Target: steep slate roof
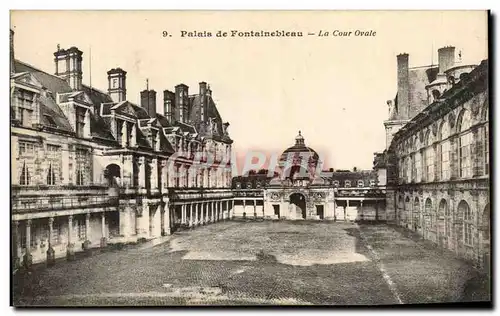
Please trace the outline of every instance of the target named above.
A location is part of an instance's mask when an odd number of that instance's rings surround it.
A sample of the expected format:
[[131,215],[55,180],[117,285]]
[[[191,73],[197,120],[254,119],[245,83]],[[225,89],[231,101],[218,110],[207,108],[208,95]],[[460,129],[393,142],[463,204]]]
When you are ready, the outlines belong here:
[[[66,101],[72,95],[79,92],[74,92],[65,80],[54,75],[49,74],[21,61],[15,60],[15,67],[16,71],[31,73],[50,94],[46,96],[40,95],[40,121],[43,125],[60,130],[68,132],[72,132],[73,130],[68,120],[61,109],[57,104],[55,99],[59,93],[61,96],[61,101]],[[109,124],[95,113],[91,115],[91,130],[92,136],[114,141],[114,139],[110,131]],[[103,92],[82,84],[82,89],[90,98],[94,104],[94,109],[98,109],[98,105],[102,102],[112,102],[111,98]]]
[[[15,59],[15,66],[16,72],[30,72],[50,94],[40,97],[40,124],[67,132],[73,132],[71,125],[56,101],[58,94],[62,102],[66,101],[74,92],[65,80],[57,76],[47,73],[21,61]],[[116,141],[111,133],[109,116],[112,109],[119,113],[139,120],[139,126],[147,126],[150,117],[145,109],[128,101],[121,102],[116,104],[108,94],[98,89],[82,84],[82,90],[91,100],[94,105],[94,113],[90,116],[92,137],[113,141]],[[166,133],[179,129],[183,133],[196,134],[200,137],[207,136],[207,123],[201,121],[201,94],[189,96],[190,124],[178,122],[169,122],[165,116],[157,113],[155,117]],[[223,123],[220,115],[212,98],[208,95],[206,109],[207,117],[213,117],[216,121],[216,133],[210,136],[216,140],[233,141],[223,134]],[[137,143],[140,147],[151,148],[143,132],[138,127],[137,134]],[[160,137],[161,151],[175,152],[162,131]]]

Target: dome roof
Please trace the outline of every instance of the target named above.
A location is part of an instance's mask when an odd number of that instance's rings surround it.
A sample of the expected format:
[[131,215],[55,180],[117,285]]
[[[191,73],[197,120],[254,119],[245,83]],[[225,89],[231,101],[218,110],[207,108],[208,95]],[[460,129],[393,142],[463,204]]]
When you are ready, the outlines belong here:
[[319,157],[315,150],[305,145],[304,137],[301,135],[301,131],[298,132],[300,133],[296,136],[295,141],[295,145],[288,148],[284,151],[280,157],[280,162],[282,162],[286,161],[290,154],[291,153],[295,153],[297,154],[291,156],[300,157],[303,153],[303,157],[311,157],[315,160],[317,161]]

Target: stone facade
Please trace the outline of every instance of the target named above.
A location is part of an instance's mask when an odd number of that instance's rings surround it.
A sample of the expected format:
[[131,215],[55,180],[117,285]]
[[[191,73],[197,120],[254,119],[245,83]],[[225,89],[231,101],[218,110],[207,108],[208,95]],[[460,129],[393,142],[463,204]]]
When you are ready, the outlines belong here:
[[278,163],[277,169],[270,173],[266,169],[233,178],[233,191],[235,199],[234,210],[234,216],[239,217],[252,218],[302,220],[356,221],[380,221],[385,220],[384,208],[385,198],[385,183],[378,182],[376,171],[350,171],[346,170],[330,171],[321,171],[319,157],[314,150],[306,146],[300,131],[294,146],[290,147],[284,151]]
[[[489,268],[490,256],[490,191],[488,70],[488,61],[483,61],[479,66],[454,64],[453,53],[454,48],[448,47],[439,51],[440,56],[436,79],[424,87],[423,93],[427,93],[426,106],[412,116],[399,116],[392,113],[385,129],[395,119],[406,122],[398,130],[388,137],[387,149],[384,153],[385,163],[381,163],[380,153],[377,157],[377,169],[387,168],[387,216],[390,221],[415,232],[424,238],[454,252],[465,259],[470,260],[479,267]],[[407,105],[400,106],[399,111]],[[398,88],[398,95],[402,89]]]
[[[55,75],[49,74],[23,62],[13,59],[11,69],[11,124],[12,248],[16,268],[46,261],[51,264],[60,257],[74,258],[76,252],[115,243],[127,243],[160,237],[180,228],[192,228],[231,217],[232,202],[231,183],[231,159],[232,141],[228,133],[229,123],[224,123],[212,98],[212,92],[206,82],[201,82],[199,93],[189,94],[187,85],[179,85],[174,92],[164,91],[165,114],[156,113],[156,93],[148,88],[141,93],[141,105],[136,105],[126,99],[126,72],[118,67],[108,72],[109,87],[107,93],[82,84],[82,53],[78,48],[60,49],[55,52]],[[15,34],[11,31],[11,46]]]

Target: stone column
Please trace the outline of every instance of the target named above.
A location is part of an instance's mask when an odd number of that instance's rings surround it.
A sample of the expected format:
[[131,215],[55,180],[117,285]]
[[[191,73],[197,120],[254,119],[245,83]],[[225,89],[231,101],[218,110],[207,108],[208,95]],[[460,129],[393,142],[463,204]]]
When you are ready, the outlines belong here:
[[243,217],[246,218],[246,201],[244,197],[243,200]]
[[253,202],[254,216],[255,219],[257,217],[256,214],[257,216],[256,211],[256,201],[254,198]]
[[234,219],[234,200],[232,200],[231,199],[230,204],[231,216],[232,214],[231,219]]
[[163,234],[165,235],[169,235],[171,234],[170,219],[170,212],[169,203],[165,203],[163,207]]
[[74,244],[72,241],[73,227],[73,217],[74,216],[70,215],[68,217],[68,236],[67,255],[67,260],[73,260],[75,259]]
[[90,249],[91,242],[90,239],[90,213],[86,213],[85,224],[85,230],[86,238],[83,244],[83,247],[86,251]]
[[346,207],[344,209],[344,218],[346,222],[347,220],[347,211],[349,208],[349,201],[347,198],[346,203]]
[[144,189],[146,187],[145,180],[146,180],[145,173],[145,164],[146,162],[145,157],[139,157],[138,162],[139,167],[138,174],[138,184],[140,189]]
[[107,245],[106,231],[105,220],[105,212],[102,212],[101,215],[101,233],[100,246],[102,247],[106,247]]
[[192,227],[193,227],[193,205],[191,202],[189,205],[189,215],[190,213],[189,226]]
[[[375,202],[375,221],[377,221],[378,223],[379,217],[379,213],[378,206],[379,202],[377,199]],[[400,219],[398,217],[398,221],[397,222],[399,226],[399,223]],[[396,213],[397,214],[399,213],[399,209]]]
[[205,223],[208,224],[209,222],[209,208],[210,202],[206,202],[208,203],[205,203],[205,207],[206,217]]
[[15,268],[19,268],[21,265],[21,259],[22,255],[21,242],[19,230],[19,221],[14,221],[13,224],[13,232],[15,232],[15,237],[14,244],[15,242],[14,248],[15,256],[14,261],[15,259],[14,266]]
[[31,253],[31,225],[32,221],[33,220],[29,219],[26,222],[26,237],[25,235],[26,241],[26,253],[24,257],[24,265],[26,269],[30,269],[32,265],[32,261],[33,261]]
[[159,192],[158,181],[158,162],[157,158],[153,158],[150,164],[151,175],[150,180],[150,185],[151,191],[155,192],[155,193]]
[[211,201],[210,204],[210,222],[213,222],[211,223],[215,222],[214,209],[214,201]]
[[336,215],[337,209],[337,204],[335,200],[333,202],[334,211],[333,209],[333,217],[334,223],[337,219]]

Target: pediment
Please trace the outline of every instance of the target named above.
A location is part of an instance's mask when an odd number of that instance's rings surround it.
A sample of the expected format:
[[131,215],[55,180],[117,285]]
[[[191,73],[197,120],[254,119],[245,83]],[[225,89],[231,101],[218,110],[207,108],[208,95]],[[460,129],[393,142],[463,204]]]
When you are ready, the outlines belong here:
[[78,91],[80,92],[76,92],[70,95],[70,99],[71,98],[76,102],[85,104],[90,105],[92,104],[92,101],[88,95],[82,91]]
[[12,76],[12,79],[14,79],[15,83],[20,84],[26,85],[39,90],[43,88],[43,86],[31,73],[27,72],[22,72],[24,73],[19,73]]
[[132,105],[127,101],[122,101],[124,102],[119,103],[111,108],[117,112],[117,113],[125,115],[135,117],[133,118],[137,118],[136,112],[135,111]]

